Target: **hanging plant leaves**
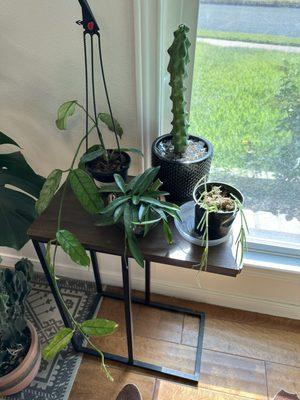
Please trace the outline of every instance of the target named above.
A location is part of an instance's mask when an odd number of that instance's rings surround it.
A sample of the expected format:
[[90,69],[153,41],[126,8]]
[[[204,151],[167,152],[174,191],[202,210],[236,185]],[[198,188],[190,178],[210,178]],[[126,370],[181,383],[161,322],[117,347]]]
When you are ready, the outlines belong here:
[[101,145],[93,145],[83,154],[80,160],[80,164],[84,164],[88,162],[92,161],[97,158],[102,156],[105,151]]
[[0,245],[3,246],[11,247],[17,250],[21,249],[29,239],[27,235],[27,231],[34,220],[36,216],[35,209],[35,200],[31,197],[21,192],[8,188],[0,187],[0,207],[1,211],[0,216]]
[[72,233],[67,230],[59,230],[56,234],[56,238],[58,242],[61,246],[65,253],[67,253],[74,262],[82,266],[87,267],[90,265],[90,260],[84,248],[76,237]]
[[[114,118],[113,117],[114,124],[114,126],[110,114],[104,113],[99,113],[98,118],[107,126],[110,131],[115,132],[120,138],[121,138],[123,134],[123,130],[118,121]],[[114,127],[115,124],[116,133]]]
[[99,212],[102,214],[112,214],[117,207],[126,202],[130,199],[130,196],[120,196],[114,200],[106,207],[101,211]]
[[71,171],[68,178],[72,189],[77,198],[81,204],[83,208],[91,214],[97,214],[104,206],[103,200],[101,198],[97,187],[90,175],[81,169],[76,169]]
[[75,111],[76,103],[77,105],[77,100],[72,100],[64,103],[60,106],[58,110],[57,115],[56,125],[59,130],[65,130],[66,128],[67,122],[67,118],[73,115]]
[[46,347],[44,348],[43,353],[43,357],[45,360],[49,360],[53,358],[70,343],[71,339],[72,339],[73,333],[72,329],[68,328],[62,328],[52,339]]
[[89,336],[103,336],[111,334],[118,328],[118,324],[116,322],[109,320],[97,318],[93,318],[95,319],[85,320],[82,324],[81,322],[81,327],[84,333]]
[[37,201],[35,207],[36,210],[39,215],[48,207],[56,192],[60,184],[62,176],[62,171],[59,169],[55,169],[50,173],[45,182],[40,193],[39,199]]
[[131,254],[139,265],[143,268],[144,268],[144,260],[137,243],[137,240],[133,234],[129,235],[126,235],[127,239],[128,246],[131,253]]
[[4,133],[0,131],[0,145],[3,144],[11,144],[16,146],[20,148],[20,146],[12,139],[8,136],[4,134]]

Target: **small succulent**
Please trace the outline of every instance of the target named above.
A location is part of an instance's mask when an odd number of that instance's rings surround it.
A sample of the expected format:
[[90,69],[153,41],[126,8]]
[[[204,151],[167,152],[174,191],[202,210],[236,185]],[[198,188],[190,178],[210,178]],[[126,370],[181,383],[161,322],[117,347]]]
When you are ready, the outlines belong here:
[[0,376],[7,374],[16,367],[27,348],[30,339],[26,331],[27,326],[25,316],[25,305],[27,297],[31,289],[31,281],[33,274],[33,265],[28,259],[22,259],[16,263],[14,272],[8,268],[4,269],[0,269],[0,353]]
[[168,221],[168,217],[180,220],[179,210],[181,209],[176,205],[168,202],[161,198],[167,196],[167,192],[159,190],[162,183],[159,179],[156,179],[160,167],[146,169],[145,172],[135,177],[127,185],[119,174],[114,174],[115,185],[109,185],[99,189],[103,193],[114,193],[115,199],[108,204],[104,209],[100,211],[100,217],[97,222],[97,225],[111,225],[119,223],[124,224],[125,232],[126,245],[139,265],[143,267],[144,261],[138,246],[137,236],[146,236],[150,229],[161,221],[166,239],[170,245],[172,242],[172,233]]

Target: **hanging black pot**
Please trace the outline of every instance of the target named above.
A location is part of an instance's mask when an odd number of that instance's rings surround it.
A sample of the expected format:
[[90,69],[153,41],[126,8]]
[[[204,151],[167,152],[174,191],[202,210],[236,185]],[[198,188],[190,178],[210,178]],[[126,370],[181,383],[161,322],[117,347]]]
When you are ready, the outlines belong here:
[[[221,239],[229,235],[231,228],[237,214],[237,211],[220,211],[218,212],[210,212],[208,218],[208,233],[210,241],[215,240]],[[206,182],[206,190],[210,191],[214,185],[215,186],[221,187],[223,194],[235,196],[242,204],[244,200],[242,193],[239,190],[232,186],[228,184],[216,182]],[[204,208],[197,204],[195,204],[195,215],[194,230],[199,236],[203,236],[205,227],[201,230],[199,226],[201,220],[205,212]],[[205,184],[200,185],[195,194],[198,199],[205,190]],[[197,200],[194,198],[195,202]]]
[[103,164],[102,159],[99,157],[93,160],[86,163],[86,167],[88,171],[93,177],[96,181],[104,183],[113,183],[115,182],[114,178],[114,174],[120,174],[126,183],[128,176],[128,171],[131,162],[131,158],[127,152],[121,151],[120,153],[115,150],[107,150],[110,156],[113,153],[117,155],[118,159],[118,166],[114,169],[110,170],[106,170],[103,168],[101,168],[101,164]]
[[189,140],[198,141],[202,142],[206,151],[204,155],[192,161],[181,161],[175,159],[171,160],[165,157],[160,150],[160,146],[162,142],[166,142],[172,140],[172,134],[167,134],[157,138],[153,143],[152,148],[152,166],[160,166],[160,169],[158,177],[163,183],[162,189],[169,193],[168,200],[179,204],[192,200],[193,196],[193,191],[196,184],[202,177],[209,174],[213,153],[213,148],[211,143],[207,140],[193,135],[189,135]]

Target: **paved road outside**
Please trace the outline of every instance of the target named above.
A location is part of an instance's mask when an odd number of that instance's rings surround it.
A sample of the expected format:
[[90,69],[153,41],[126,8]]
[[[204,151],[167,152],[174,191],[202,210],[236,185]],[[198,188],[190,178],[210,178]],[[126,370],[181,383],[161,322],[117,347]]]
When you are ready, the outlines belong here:
[[198,28],[210,30],[249,33],[254,33],[276,35],[280,35],[292,37],[300,37],[300,8],[278,7],[247,6],[206,4],[200,3],[198,22]]

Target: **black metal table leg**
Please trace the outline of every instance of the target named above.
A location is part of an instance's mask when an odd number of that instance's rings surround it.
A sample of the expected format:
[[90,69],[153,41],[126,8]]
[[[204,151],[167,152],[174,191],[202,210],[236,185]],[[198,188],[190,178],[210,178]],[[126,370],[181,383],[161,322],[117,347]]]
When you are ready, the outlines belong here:
[[98,293],[102,293],[102,284],[101,279],[98,262],[97,256],[96,252],[91,250],[90,253],[92,264],[94,275],[97,291]]
[[47,280],[50,287],[56,303],[64,323],[66,327],[72,327],[71,321],[70,320],[68,316],[60,299],[60,296],[53,282],[45,257],[46,252],[44,244],[34,240],[32,240],[35,249],[42,267]]
[[131,295],[131,288],[130,267],[128,262],[128,258],[121,256],[122,264],[122,275],[123,279],[124,301],[125,312],[126,328],[127,339],[128,357],[128,363],[133,364],[134,357],[133,356],[133,325],[132,318]]
[[150,300],[151,280],[151,265],[150,261],[145,261],[145,303],[148,304],[149,304]]

